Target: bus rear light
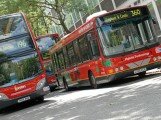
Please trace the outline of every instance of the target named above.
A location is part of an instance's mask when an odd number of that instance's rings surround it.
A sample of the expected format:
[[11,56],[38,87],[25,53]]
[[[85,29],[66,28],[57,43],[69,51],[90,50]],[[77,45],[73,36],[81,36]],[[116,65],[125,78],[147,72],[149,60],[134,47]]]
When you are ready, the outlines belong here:
[[46,80],[45,78],[44,78],[40,80],[37,84],[36,90],[40,90],[41,89],[45,86]]
[[113,71],[115,70],[112,69],[108,70],[109,75],[110,74],[113,74],[115,72]]
[[9,99],[5,94],[1,93],[0,94],[0,100],[5,100]]

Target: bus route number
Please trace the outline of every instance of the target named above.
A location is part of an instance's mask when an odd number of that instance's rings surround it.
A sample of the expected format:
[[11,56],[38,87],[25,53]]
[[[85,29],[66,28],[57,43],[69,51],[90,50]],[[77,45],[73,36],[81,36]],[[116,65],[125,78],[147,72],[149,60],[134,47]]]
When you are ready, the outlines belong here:
[[17,44],[19,48],[22,48],[27,47],[27,43],[23,40],[22,40],[17,43]]
[[131,11],[132,15],[132,16],[136,16],[141,15],[141,11],[138,9],[134,10]]

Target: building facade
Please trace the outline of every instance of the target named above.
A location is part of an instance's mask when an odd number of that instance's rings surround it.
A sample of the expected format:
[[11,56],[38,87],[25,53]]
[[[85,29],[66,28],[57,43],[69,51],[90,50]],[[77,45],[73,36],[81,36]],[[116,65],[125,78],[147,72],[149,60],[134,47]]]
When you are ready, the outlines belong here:
[[[147,5],[153,18],[156,20],[155,28],[158,38],[161,38],[161,0],[84,0],[86,4],[90,7],[94,8],[93,12],[98,12],[103,10],[110,11],[117,9],[133,6],[140,5]],[[79,27],[81,25],[86,21],[87,16],[89,16],[89,14],[88,13],[84,14],[74,10],[72,13],[67,16],[67,20],[66,23],[70,31],[72,31]],[[53,32],[59,33],[62,37],[64,34],[64,33],[63,29],[59,26],[54,26]]]

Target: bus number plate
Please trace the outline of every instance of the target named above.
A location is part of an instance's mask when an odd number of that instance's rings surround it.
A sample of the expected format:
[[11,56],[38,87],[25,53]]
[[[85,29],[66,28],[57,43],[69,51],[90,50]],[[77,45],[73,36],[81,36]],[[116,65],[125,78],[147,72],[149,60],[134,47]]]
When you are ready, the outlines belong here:
[[24,102],[25,101],[30,100],[30,96],[26,97],[25,97],[18,100],[18,103]]
[[143,72],[147,70],[146,68],[142,68],[140,69],[136,70],[135,69],[134,74],[137,74]]

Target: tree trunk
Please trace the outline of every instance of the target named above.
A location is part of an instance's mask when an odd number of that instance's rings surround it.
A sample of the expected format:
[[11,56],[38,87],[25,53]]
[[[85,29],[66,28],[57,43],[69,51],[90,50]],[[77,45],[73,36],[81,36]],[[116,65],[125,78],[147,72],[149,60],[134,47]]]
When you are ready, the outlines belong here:
[[66,27],[68,26],[66,26],[64,21],[60,21],[61,25],[66,33],[67,34],[71,33],[71,31]]

